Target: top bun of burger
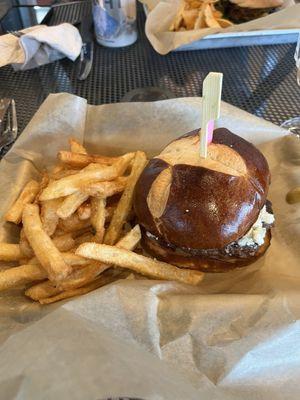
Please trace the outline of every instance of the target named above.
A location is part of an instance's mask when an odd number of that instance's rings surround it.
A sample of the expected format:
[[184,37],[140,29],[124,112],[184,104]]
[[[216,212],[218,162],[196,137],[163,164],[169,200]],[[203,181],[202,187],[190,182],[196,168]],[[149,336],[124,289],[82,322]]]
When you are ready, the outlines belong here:
[[[141,175],[136,187],[134,205],[137,218],[148,238],[155,238],[150,248],[156,257],[194,268],[206,269],[201,266],[168,258],[177,247],[190,255],[208,260],[212,259],[233,265],[236,257],[217,257],[218,252],[242,238],[251,228],[258,218],[261,211],[265,205],[270,179],[269,167],[265,158],[253,145],[224,128],[215,129],[212,142],[208,147],[207,159],[199,156],[199,136],[197,130],[189,133],[172,142],[157,156],[151,160]],[[250,262],[247,254],[238,265],[244,265]],[[220,270],[216,265],[211,269]],[[266,234],[266,239],[271,237]]]

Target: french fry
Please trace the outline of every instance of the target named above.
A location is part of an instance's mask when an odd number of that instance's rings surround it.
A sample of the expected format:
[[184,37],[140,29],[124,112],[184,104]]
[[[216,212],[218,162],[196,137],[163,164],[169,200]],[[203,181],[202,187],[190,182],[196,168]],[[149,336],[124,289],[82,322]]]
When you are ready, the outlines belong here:
[[182,13],[183,23],[187,30],[190,30],[194,28],[195,22],[198,16],[198,10],[196,9],[192,9],[190,10],[184,10]]
[[104,237],[105,229],[104,224],[105,226],[105,216],[106,200],[103,198],[92,198],[91,201],[92,210],[91,219],[91,223],[93,227],[95,230],[95,242],[102,243]]
[[179,9],[178,10],[175,18],[169,29],[171,31],[175,31],[179,30],[180,27],[183,20],[182,14],[185,8],[185,6],[184,2],[182,2]]
[[[212,11],[213,15],[217,20],[221,19],[223,15],[222,12],[221,12],[217,10],[213,7],[212,6]],[[228,22],[230,21],[225,20]]]
[[91,218],[91,214],[92,212],[91,208],[91,204],[89,201],[84,203],[79,207],[78,206],[77,213],[80,220],[86,220],[90,218]]
[[198,14],[198,16],[195,22],[194,29],[202,29],[206,27],[206,25],[204,15],[204,9],[201,9]]
[[65,233],[65,234],[53,237],[52,240],[57,249],[62,252],[66,252],[73,248],[75,245],[75,241],[70,233]]
[[47,171],[43,170],[41,174],[42,177],[40,182],[39,183],[39,189],[37,194],[33,202],[34,204],[38,204],[39,202],[39,198],[42,192],[48,185],[50,181],[50,177]]
[[147,159],[145,153],[140,151],[137,151],[133,162],[132,169],[125,188],[120,200],[114,213],[112,219],[108,228],[105,235],[104,242],[106,244],[112,245],[115,244],[119,237],[123,226],[131,210],[132,206],[134,189],[137,181],[145,166],[147,162]]
[[89,264],[88,260],[73,253],[69,252],[64,252],[63,251],[62,256],[65,262],[75,268],[72,269],[78,269],[74,267],[79,267],[86,266]]
[[0,243],[0,261],[6,261],[8,262],[13,261],[17,261],[23,258],[24,256],[21,251],[20,246],[17,244]]
[[222,28],[226,28],[234,25],[231,21],[221,18],[217,18],[217,21]]
[[[185,8],[188,9],[192,9],[200,7],[203,1],[204,0],[185,0]],[[208,1],[216,1],[214,0],[205,0]]]
[[75,247],[77,247],[81,244],[87,242],[92,242],[94,241],[94,237],[93,233],[89,232],[85,232],[85,233],[75,238]]
[[23,225],[25,234],[36,256],[47,273],[50,280],[56,282],[65,278],[72,272],[72,268],[67,264],[65,262],[61,254],[50,238],[43,229],[39,213],[39,209],[38,205],[27,204],[24,208],[23,213]]
[[127,177],[120,177],[112,181],[97,182],[93,182],[89,184],[88,184],[81,189],[82,191],[90,196],[97,197],[105,198],[110,197],[116,194],[121,192],[125,189],[128,179]]
[[87,194],[80,192],[82,191],[78,191],[70,195],[65,198],[60,206],[57,210],[57,216],[60,218],[65,219],[69,217],[77,210],[79,206],[85,202],[88,198],[89,197]]
[[143,256],[127,250],[121,249],[117,247],[93,243],[86,243],[79,246],[75,253],[78,255],[100,261],[104,263],[130,269],[136,272],[153,278],[165,280],[172,280],[192,285],[198,285],[203,278],[203,273],[199,271],[190,270],[178,268],[178,267]]
[[[28,198],[28,183],[14,205],[20,214],[19,221],[23,220],[19,245],[0,243],[0,261],[18,261],[19,266],[0,271],[0,291],[32,282],[34,286],[25,291],[25,295],[42,304],[46,304],[86,293],[111,282],[131,276],[147,276],[157,279],[175,280],[197,286],[203,276],[202,272],[183,269],[140,255],[140,248],[136,253],[132,252],[140,243],[141,233],[138,225],[131,229],[133,195],[136,183],[147,162],[146,156],[144,152],[129,153],[119,157],[109,157],[87,154],[86,149],[74,139],[69,139],[71,151],[67,152],[61,151],[58,156],[61,162],[51,173],[44,172],[40,183],[33,181],[37,186],[33,198]],[[181,16],[180,29],[190,29],[191,21],[199,19],[199,8],[204,8],[209,4],[212,18],[216,20],[219,14],[209,0],[186,0]],[[210,17],[209,13],[204,16],[204,11],[201,19]],[[104,228],[109,224],[106,234]],[[125,236],[119,239],[126,232]]]
[[38,300],[42,304],[48,304],[65,299],[85,294],[96,289],[106,285],[120,279],[124,279],[128,276],[129,272],[127,271],[113,271],[113,273],[110,273],[110,269],[106,275],[102,275],[94,281],[83,287],[68,290],[60,293],[55,296],[50,297],[41,299]]
[[[54,286],[52,282],[48,281],[44,281],[46,282],[39,283],[26,290],[25,295],[33,300],[38,301],[49,298],[53,299],[53,301],[46,302],[42,304],[52,303],[55,301],[63,300],[62,299],[75,296],[76,295],[66,295],[68,297],[60,296],[61,293],[65,293],[61,288]],[[119,278],[126,277],[128,272],[122,273],[122,271],[108,271],[104,274],[98,279],[99,282],[101,277],[101,286],[108,284]],[[68,294],[70,290],[76,290],[75,294],[76,293],[83,293],[77,291],[77,288],[67,290]],[[99,287],[94,287],[93,282],[88,285],[95,288]],[[54,296],[56,296],[59,295],[58,299],[54,299]]]
[[[43,280],[47,279],[47,273],[44,269],[40,264],[38,259],[34,257],[26,264],[0,271],[0,291],[15,287],[22,284]],[[62,256],[65,262],[74,268],[73,275],[79,269],[88,265],[91,264],[90,260],[79,256],[72,253],[62,253]]]
[[77,214],[75,213],[69,217],[63,220],[61,219],[59,220],[58,227],[65,232],[73,232],[77,231],[91,227],[91,223],[90,220],[80,220]]
[[76,288],[81,287],[93,281],[97,276],[101,274],[108,269],[111,268],[111,265],[89,260],[90,264],[80,270],[75,271],[57,286],[62,290],[68,290]]
[[23,257],[19,259],[18,262],[19,266],[24,265],[26,265],[30,263],[30,261],[29,263],[30,259],[31,258]]
[[42,299],[54,296],[62,292],[62,290],[57,287],[53,285],[53,283],[49,281],[44,281],[46,282],[39,283],[31,287],[25,291],[25,295],[33,300],[38,301]]
[[9,222],[14,222],[12,223],[18,224],[21,222],[23,209],[26,204],[32,203],[38,193],[39,189],[39,184],[38,182],[34,180],[30,180],[25,186],[24,188],[17,199],[7,212],[4,217],[5,220]]
[[65,168],[65,167],[62,163],[58,163],[60,164],[56,164],[52,169],[51,168],[50,175],[55,174],[59,172],[64,170]]
[[218,1],[214,0],[195,0],[191,1],[187,0],[183,0],[179,9],[178,10],[173,22],[168,30],[173,31],[177,31],[192,30],[208,28],[210,27],[215,28],[225,28],[233,25],[233,23],[223,18],[223,14],[221,11],[217,10],[214,4]]
[[[75,267],[79,267],[86,266],[89,264],[90,264],[90,260],[87,259],[74,254],[75,253],[67,252],[62,252],[61,254],[65,262],[75,268],[74,269],[74,270],[78,269]],[[30,265],[34,264],[36,265],[40,265],[39,260],[35,257],[34,257],[28,261],[29,266]]]
[[139,225],[137,224],[123,237],[117,242],[116,246],[123,249],[130,250],[130,251],[134,250],[140,241],[141,239],[141,230]]
[[[65,233],[64,229],[72,233],[72,237],[76,239],[76,238],[85,234],[90,234],[92,226],[90,222],[90,218],[85,219],[81,219],[78,213],[76,216],[74,213],[73,215],[69,217],[65,220],[61,220],[59,224],[63,229],[59,229],[55,232],[61,231],[64,235]],[[109,223],[111,219],[116,208],[116,206],[108,206],[105,210],[105,223]],[[90,213],[91,211],[92,210],[87,211]],[[89,204],[89,208],[91,207]]]
[[107,207],[106,208],[106,222],[110,222],[113,216],[116,209],[116,206],[109,206]]
[[37,265],[33,264],[29,264],[27,265],[22,265],[17,267],[13,267],[0,272],[0,291],[15,287],[20,285],[34,281],[43,280],[47,278],[47,274],[45,270]]
[[22,264],[20,265],[27,265],[27,264],[30,265],[34,265],[32,264],[36,265],[40,265],[39,261],[35,256],[31,258],[30,258],[26,264]]
[[58,159],[65,164],[72,167],[78,168],[82,168],[92,163],[96,163],[104,165],[111,165],[118,161],[119,157],[111,157],[94,155],[82,154],[76,153],[78,152],[59,151],[58,154]]
[[[73,239],[76,241],[77,239],[78,238],[86,234],[90,234],[93,233],[93,229],[91,225],[88,226],[78,230],[75,230],[69,233],[71,234]],[[80,221],[77,215],[77,221]]]
[[80,170],[78,169],[63,169],[61,170],[50,174],[50,178],[53,180],[58,180],[62,178],[76,174],[80,172]]
[[[43,280],[47,279],[47,273],[41,265],[37,257],[33,257],[33,258],[29,260],[27,264],[22,264],[18,267],[14,267],[1,271],[0,272],[0,290],[11,288],[23,283],[27,283],[39,280]],[[72,266],[73,273],[84,267],[91,264],[91,261],[85,258],[76,255],[73,253],[66,252],[61,254],[63,258],[66,263]]]
[[87,184],[92,181],[101,181],[112,180],[123,174],[126,170],[130,162],[134,156],[134,153],[128,153],[118,159],[113,165],[109,166],[104,166],[97,164],[92,164],[92,169],[89,164],[89,166],[85,168],[78,173],[70,176],[65,177],[56,181],[50,183],[48,187],[44,189],[40,197],[40,201],[51,200],[49,199],[70,195],[79,190]]
[[204,10],[204,15],[205,21],[208,27],[215,28],[219,28],[220,26],[220,25],[217,21],[212,12],[212,10],[209,4],[207,4]]
[[57,212],[61,205],[62,201],[62,199],[51,199],[53,200],[48,200],[41,203],[41,217],[43,228],[48,235],[51,236],[53,235],[55,231],[58,224],[59,218]]
[[[54,235],[52,236],[55,238],[63,235],[67,235],[65,234],[67,233],[58,227],[57,228]],[[73,233],[72,236],[73,238]]]
[[27,239],[23,227],[20,232],[20,241],[19,243],[21,252],[25,258],[26,257],[30,258],[34,257],[34,253]]
[[[71,275],[61,282],[59,286],[66,290],[71,289],[82,286],[90,282],[107,269],[111,267],[111,265],[101,263],[95,262],[83,269],[78,271],[74,271]],[[137,225],[126,234],[122,239],[120,239],[116,245],[118,247],[129,250],[134,250],[138,244],[141,238],[141,233],[139,225]]]
[[87,152],[84,146],[77,141],[76,139],[72,138],[69,139],[70,148],[71,152],[76,153],[87,154]]
[[[68,251],[73,248],[74,248],[75,244],[75,240],[72,237],[71,233],[64,233],[61,235],[55,236],[51,239],[59,251]],[[20,233],[20,244],[19,242],[21,252],[24,258],[25,257],[30,258],[34,257],[34,252],[29,243],[26,237],[24,230],[22,229]]]

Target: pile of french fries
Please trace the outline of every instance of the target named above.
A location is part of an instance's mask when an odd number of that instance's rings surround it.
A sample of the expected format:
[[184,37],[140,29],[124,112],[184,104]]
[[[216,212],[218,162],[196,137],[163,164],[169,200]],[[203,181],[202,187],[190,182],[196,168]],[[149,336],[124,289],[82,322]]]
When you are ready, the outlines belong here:
[[85,148],[74,139],[70,139],[70,151],[59,151],[58,156],[58,163],[51,171],[42,173],[40,182],[30,179],[4,217],[5,221],[21,226],[19,244],[0,243],[0,261],[7,263],[0,271],[0,290],[5,290],[21,286],[25,288],[25,295],[43,305],[86,293],[114,281],[132,276],[145,276],[156,279],[171,280],[197,285],[203,278],[202,272],[182,269],[156,260],[135,252],[141,238],[140,225],[134,225],[134,217],[132,207],[135,185],[147,162],[145,153],[140,151],[125,154],[119,157],[109,157],[88,154]]
[[169,31],[180,31],[193,30],[207,28],[225,28],[233,25],[233,23],[228,20],[223,18],[222,12],[216,9],[214,4],[219,0],[182,0],[182,3],[173,22],[170,27]]

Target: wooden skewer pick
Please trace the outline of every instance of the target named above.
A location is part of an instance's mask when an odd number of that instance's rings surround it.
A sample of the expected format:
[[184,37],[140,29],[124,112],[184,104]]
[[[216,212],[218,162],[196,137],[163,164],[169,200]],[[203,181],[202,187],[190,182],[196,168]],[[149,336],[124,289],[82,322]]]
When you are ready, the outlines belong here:
[[208,74],[203,83],[202,108],[202,121],[201,130],[199,131],[200,137],[200,156],[206,158],[207,156],[207,148],[208,144],[212,141],[212,136],[214,128],[214,121],[218,119],[220,115],[220,107],[222,87],[223,73],[218,73],[212,72]]

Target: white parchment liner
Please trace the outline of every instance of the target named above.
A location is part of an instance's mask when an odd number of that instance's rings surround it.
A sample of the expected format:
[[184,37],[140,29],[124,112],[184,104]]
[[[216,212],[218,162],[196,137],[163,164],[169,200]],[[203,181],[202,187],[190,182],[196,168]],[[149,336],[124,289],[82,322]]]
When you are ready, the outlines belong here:
[[186,31],[170,32],[169,29],[177,14],[177,10],[181,4],[181,0],[139,0],[143,3],[147,5],[150,11],[146,21],[145,30],[147,37],[156,51],[163,55],[179,47],[196,41],[206,36],[219,33],[241,32],[287,29],[300,29],[300,4],[295,4],[295,0],[285,0],[281,9],[271,14],[261,18],[255,19],[246,23],[238,24],[228,28],[206,28]]
[[[300,140],[285,136],[285,132],[276,126],[227,104],[223,103],[219,126],[225,126],[256,144],[267,157],[272,173],[272,183],[269,196],[276,215],[276,225],[271,246],[265,258],[249,268],[224,274],[207,275],[203,283],[197,288],[175,283],[144,280],[120,281],[68,302],[41,307],[24,298],[20,289],[0,294],[0,399],[101,399],[107,396],[127,395],[150,399],[248,399],[296,400],[299,396],[300,380],[300,205],[286,205],[285,194],[290,188],[300,183]],[[37,174],[36,170],[48,167],[54,162],[57,149],[67,148],[67,137],[73,136],[83,140],[89,151],[107,154],[119,154],[130,150],[144,149],[151,155],[156,153],[173,138],[199,126],[201,105],[200,98],[184,98],[151,103],[136,103],[95,106],[88,106],[85,100],[69,94],[56,94],[48,97],[11,150],[0,163],[1,190],[0,195],[0,214],[2,214],[28,178]],[[6,224],[1,224],[0,239],[9,241],[16,240],[16,230]]]

